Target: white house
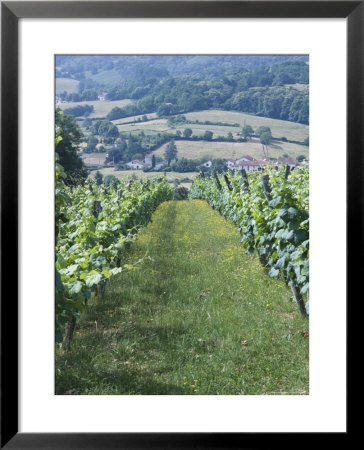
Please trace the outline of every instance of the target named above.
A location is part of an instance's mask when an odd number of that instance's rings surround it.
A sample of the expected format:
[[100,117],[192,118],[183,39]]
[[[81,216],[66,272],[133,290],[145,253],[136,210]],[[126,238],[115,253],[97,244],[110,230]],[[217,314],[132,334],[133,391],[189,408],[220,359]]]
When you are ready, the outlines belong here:
[[106,97],[107,93],[105,92],[103,93],[98,96],[98,100],[101,101],[105,101],[106,99]]
[[238,170],[242,170],[243,169],[248,172],[249,171],[251,172],[256,171],[263,168],[267,165],[267,163],[263,161],[242,161],[238,163],[237,162],[236,166]]
[[290,169],[292,169],[300,164],[298,161],[293,158],[287,157],[281,157],[276,161],[275,161],[274,165],[277,166],[281,167],[283,165],[289,165]]
[[256,161],[255,158],[251,157],[250,155],[246,155],[244,156],[239,158],[235,160],[235,162],[236,164],[241,162],[244,161]]
[[200,165],[208,168],[211,167],[212,163],[210,160],[202,164]]
[[226,162],[227,167],[231,168],[235,167],[235,165],[236,161],[232,159],[227,159]]
[[141,169],[145,167],[149,167],[143,162],[138,160],[133,160],[125,164],[130,168],[133,169]]

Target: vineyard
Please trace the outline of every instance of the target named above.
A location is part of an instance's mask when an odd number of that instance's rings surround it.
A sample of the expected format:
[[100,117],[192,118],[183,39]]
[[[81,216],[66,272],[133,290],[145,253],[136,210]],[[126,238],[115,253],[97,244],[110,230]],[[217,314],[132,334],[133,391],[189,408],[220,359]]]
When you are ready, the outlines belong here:
[[57,165],[56,206],[56,340],[61,342],[67,325],[64,347],[69,348],[76,322],[92,294],[102,293],[109,278],[123,270],[122,259],[123,253],[134,237],[139,228],[148,223],[153,212],[160,203],[172,197],[172,190],[165,180],[157,181],[135,182],[106,186],[97,186],[91,183],[85,186],[68,187],[60,182],[62,175],[62,168]]
[[246,255],[241,242],[241,236],[233,222],[225,219],[204,200],[167,201],[158,206],[150,222],[137,233],[135,240],[124,255],[123,264],[133,268],[109,278],[103,296],[91,296],[78,321],[70,350],[56,347],[56,395],[260,395],[309,394],[309,321],[302,319],[292,298],[291,291],[280,278],[267,276],[256,254]]
[[[99,185],[91,181],[68,187],[63,168],[57,162],[55,195],[56,241],[56,285],[55,328],[57,345],[56,358],[56,393],[61,395],[184,394],[190,395],[243,394],[308,394],[308,321],[302,319],[308,312],[309,272],[308,171],[303,168],[273,170],[248,174],[228,172],[207,177],[201,173],[192,184],[189,201],[173,201],[174,193],[165,177],[155,180],[132,180]],[[293,295],[299,311],[291,300]]]
[[204,178],[202,174],[195,181],[191,190],[191,198],[206,199],[211,206],[225,216],[231,218],[238,227],[242,237],[242,243],[249,255],[256,251],[262,264],[271,277],[282,276],[291,289],[302,316],[305,317],[308,311],[309,270],[309,174],[306,168],[297,168],[292,172],[288,166],[284,169],[277,170],[271,169],[264,173],[258,172],[248,174],[243,170],[239,175],[231,173],[219,176],[215,173],[214,177]]

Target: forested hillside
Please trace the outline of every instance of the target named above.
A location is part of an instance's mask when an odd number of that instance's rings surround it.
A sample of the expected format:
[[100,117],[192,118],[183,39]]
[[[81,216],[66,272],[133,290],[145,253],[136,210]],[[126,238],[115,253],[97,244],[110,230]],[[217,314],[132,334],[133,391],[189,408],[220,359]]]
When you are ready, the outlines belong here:
[[78,81],[77,92],[64,90],[58,94],[62,101],[76,102],[97,100],[101,95],[107,100],[133,99],[135,103],[111,110],[108,119],[113,120],[138,114],[146,114],[156,111],[160,117],[212,108],[250,113],[255,115],[308,124],[309,120],[309,94],[308,90],[309,70],[306,56],[186,56],[174,56],[57,56],[56,61],[56,76],[58,80],[71,79]]

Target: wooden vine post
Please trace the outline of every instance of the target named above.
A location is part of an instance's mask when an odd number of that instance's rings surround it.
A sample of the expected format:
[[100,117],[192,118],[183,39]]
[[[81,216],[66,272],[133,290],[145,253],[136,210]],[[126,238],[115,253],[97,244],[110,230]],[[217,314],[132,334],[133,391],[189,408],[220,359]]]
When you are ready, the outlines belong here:
[[291,169],[289,165],[286,166],[286,167],[284,179],[287,180],[289,175],[291,171]]
[[261,177],[261,179],[265,195],[269,203],[272,199],[270,182],[269,181],[269,175],[266,174]]
[[302,296],[299,290],[295,284],[291,282],[289,282],[290,287],[294,297],[299,309],[300,313],[303,318],[307,318],[307,314],[304,301]]
[[95,218],[96,219],[97,219],[102,209],[101,205],[101,201],[95,200],[93,204],[92,212]]
[[245,170],[246,169],[242,169],[240,174],[242,178],[241,184],[245,193],[249,193],[249,183],[247,174]]
[[75,329],[76,323],[76,318],[77,317],[73,316],[70,322],[67,323],[66,328],[65,336],[64,340],[63,345],[62,347],[67,351],[69,351],[72,338]]
[[217,185],[219,190],[222,190],[222,187],[219,179],[217,175],[217,173],[215,170],[214,174],[215,180],[216,178]]
[[234,190],[233,189],[228,178],[226,174],[224,174],[224,178],[227,186],[229,190],[230,191]]

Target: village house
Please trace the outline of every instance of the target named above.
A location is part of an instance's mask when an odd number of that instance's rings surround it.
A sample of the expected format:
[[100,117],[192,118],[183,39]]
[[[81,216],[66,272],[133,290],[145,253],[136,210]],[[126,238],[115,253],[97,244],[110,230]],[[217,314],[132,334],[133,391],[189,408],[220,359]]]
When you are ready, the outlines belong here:
[[243,169],[248,172],[248,171],[251,172],[259,170],[261,170],[267,163],[262,161],[258,162],[259,161],[241,161],[236,164],[235,167],[240,171]]
[[105,101],[106,99],[106,97],[107,93],[105,92],[103,93],[98,96],[98,100],[101,101]]
[[211,167],[212,163],[210,160],[200,165],[201,166],[207,167],[207,168]]
[[236,164],[241,162],[244,161],[257,161],[253,157],[249,155],[245,155],[245,156],[239,158],[235,160],[235,162]]
[[280,167],[284,165],[286,166],[287,165],[292,169],[295,167],[300,165],[300,164],[296,159],[289,157],[281,157],[273,164],[276,166]]
[[227,159],[225,165],[226,163],[227,167],[231,168],[235,167],[236,161],[233,159]]
[[148,167],[144,162],[137,160],[133,160],[127,163],[126,162],[126,167],[127,166],[132,169],[143,169],[144,167]]

